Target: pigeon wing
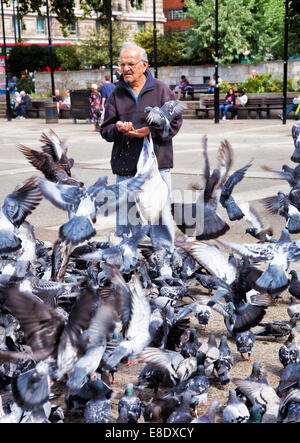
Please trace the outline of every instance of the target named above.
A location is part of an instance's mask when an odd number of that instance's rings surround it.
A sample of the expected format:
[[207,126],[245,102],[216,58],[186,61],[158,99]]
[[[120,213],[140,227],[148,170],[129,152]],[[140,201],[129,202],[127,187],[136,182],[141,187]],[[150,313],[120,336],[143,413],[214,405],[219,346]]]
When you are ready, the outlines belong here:
[[80,202],[80,198],[83,194],[85,188],[69,185],[54,183],[44,179],[40,178],[38,180],[39,186],[44,197],[48,199],[52,204],[60,209],[66,210],[70,210],[78,206]]
[[49,136],[43,132],[40,139],[40,141],[45,144],[42,147],[43,151],[49,154],[53,158],[54,162],[58,162],[61,158],[62,154],[66,154],[67,150],[66,146],[52,129],[49,130],[50,134]]
[[161,108],[162,111],[169,121],[171,121],[177,116],[181,114],[182,114],[186,107],[179,101],[177,100],[172,100],[164,103],[164,104]]
[[16,226],[20,226],[29,214],[37,207],[40,202],[42,198],[42,194],[38,186],[36,177],[31,177],[26,180],[16,187],[14,191],[6,197],[2,208],[5,214],[11,222]]

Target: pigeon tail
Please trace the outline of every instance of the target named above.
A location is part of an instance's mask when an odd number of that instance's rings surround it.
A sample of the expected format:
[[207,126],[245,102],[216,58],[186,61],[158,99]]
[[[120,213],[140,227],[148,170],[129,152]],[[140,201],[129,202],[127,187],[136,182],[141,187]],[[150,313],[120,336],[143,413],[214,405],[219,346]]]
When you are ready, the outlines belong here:
[[62,240],[72,244],[73,246],[78,244],[86,240],[88,240],[95,235],[96,235],[96,231],[91,222],[89,218],[82,216],[75,216],[66,223],[60,227],[59,232],[59,238]]
[[231,221],[234,221],[242,219],[244,216],[244,214],[239,207],[235,202],[232,196],[231,195],[228,199],[220,200],[221,203],[224,208],[226,209],[227,213],[228,216]]
[[19,407],[26,411],[27,410],[31,411],[37,409],[49,400],[50,390],[50,379],[48,373],[41,373],[35,368],[22,373],[15,378],[13,378],[11,386],[14,398]]
[[[196,240],[205,240],[214,239],[219,237],[225,234],[230,228],[228,224],[223,220],[220,217],[216,212],[208,210],[208,211],[204,210],[204,220],[202,232],[197,232]],[[199,226],[200,229],[200,223]]]

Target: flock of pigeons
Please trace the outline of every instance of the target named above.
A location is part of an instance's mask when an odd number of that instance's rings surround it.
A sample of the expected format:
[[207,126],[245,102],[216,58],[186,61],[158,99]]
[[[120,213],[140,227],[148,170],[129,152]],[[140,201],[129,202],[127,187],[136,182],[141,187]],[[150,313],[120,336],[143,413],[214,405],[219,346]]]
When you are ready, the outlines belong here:
[[[107,186],[107,177],[101,177],[89,188],[70,174],[74,161],[67,156],[67,147],[53,131],[41,136],[42,150],[38,152],[20,144],[19,150],[45,177],[30,177],[5,198],[0,215],[0,422],[64,422],[64,411],[80,410],[85,423],[111,423],[111,400],[118,400],[118,423],[154,422],[159,423],[215,423],[217,414],[226,422],[234,423],[255,422],[300,422],[300,348],[297,325],[300,320],[300,284],[295,270],[289,270],[291,263],[300,259],[300,241],[291,241],[290,234],[300,233],[300,126],[294,125],[292,131],[295,148],[291,160],[299,165],[294,168],[283,164],[282,171],[272,171],[290,183],[290,192],[265,199],[264,204],[270,212],[285,218],[286,226],[278,240],[274,238],[271,228],[265,226],[249,203],[237,204],[232,193],[253,162],[229,175],[233,160],[231,144],[226,140],[220,144],[217,167],[211,172],[207,151],[207,138],[203,137],[204,185],[195,204],[177,203],[172,206],[175,223],[178,227],[173,254],[164,248],[155,248],[144,242],[149,227],[143,226],[136,235],[120,239],[112,233],[106,242],[92,241],[96,233],[93,225],[98,214],[107,215],[112,194],[118,200],[120,185]],[[284,340],[279,350],[279,364],[283,367],[278,388],[271,387],[260,361],[255,361],[250,375],[244,379],[231,378],[235,349],[243,359],[251,359],[257,336]],[[36,239],[33,227],[25,218],[36,208],[43,197],[59,208],[68,212],[68,221],[60,227],[57,240],[54,244]],[[238,244],[216,239],[221,247],[205,241],[220,238],[231,228],[217,211],[219,203],[226,209],[229,220],[233,222],[245,218],[250,226],[245,232],[258,241]],[[113,388],[115,373],[125,365],[132,365],[136,357],[145,364],[135,383],[129,383],[121,396]],[[289,321],[262,322],[268,307],[276,304],[287,287],[291,295],[291,302],[287,309]],[[237,389],[229,389],[227,403],[222,406],[219,401],[212,401],[205,415],[199,417],[198,406],[208,404],[210,386],[224,386],[233,381]],[[208,329],[213,309],[224,318],[224,332],[218,344],[216,335],[210,334],[207,342],[199,342],[199,329]],[[136,193],[148,177],[144,175],[138,175],[127,181],[127,192]],[[58,383],[64,395],[65,405],[54,405],[53,390]],[[202,287],[205,291],[189,291],[192,286]],[[197,215],[193,220],[184,217],[187,213]],[[257,267],[261,263],[266,264],[266,270]],[[256,326],[262,326],[256,333],[251,329]],[[228,256],[222,251],[226,248],[231,251]]]

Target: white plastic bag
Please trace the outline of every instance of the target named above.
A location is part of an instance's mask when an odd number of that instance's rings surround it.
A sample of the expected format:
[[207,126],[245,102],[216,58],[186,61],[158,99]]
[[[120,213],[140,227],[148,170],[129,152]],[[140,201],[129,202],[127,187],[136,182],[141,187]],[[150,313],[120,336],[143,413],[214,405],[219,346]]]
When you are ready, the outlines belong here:
[[144,138],[143,147],[137,165],[137,174],[144,173],[152,169],[152,172],[149,179],[143,184],[135,199],[136,205],[143,224],[149,224],[147,223],[156,224],[162,211],[167,201],[168,195],[168,189],[167,185],[160,175],[157,159],[155,154],[151,134],[149,136]]

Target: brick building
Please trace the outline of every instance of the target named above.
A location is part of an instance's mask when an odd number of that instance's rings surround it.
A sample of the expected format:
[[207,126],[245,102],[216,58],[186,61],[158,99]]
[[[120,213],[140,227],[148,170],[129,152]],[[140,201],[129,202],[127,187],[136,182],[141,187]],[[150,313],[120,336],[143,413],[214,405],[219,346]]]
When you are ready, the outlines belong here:
[[185,6],[185,2],[182,0],[163,0],[163,11],[167,21],[164,25],[164,33],[170,30],[173,31],[177,30],[179,31],[183,31],[191,27],[193,20],[188,18]]

